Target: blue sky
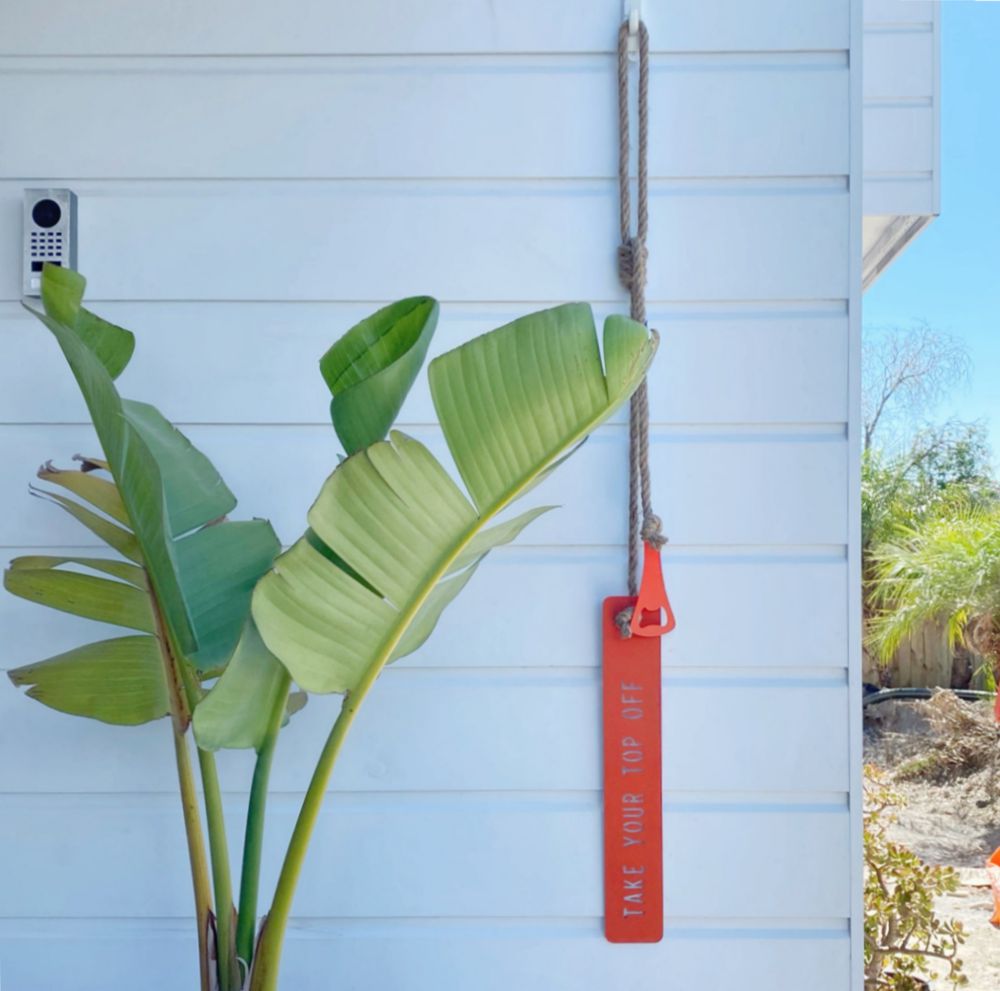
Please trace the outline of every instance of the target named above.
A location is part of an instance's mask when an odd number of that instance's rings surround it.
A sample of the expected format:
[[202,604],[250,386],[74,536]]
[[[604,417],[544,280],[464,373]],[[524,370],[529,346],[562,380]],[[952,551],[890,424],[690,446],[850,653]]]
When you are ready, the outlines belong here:
[[920,319],[963,340],[973,362],[970,381],[941,403],[932,417],[936,420],[953,416],[967,420],[985,420],[989,426],[995,462],[1000,463],[1000,2],[951,1],[942,3],[942,180],[941,215],[930,224],[864,295],[864,326],[907,325]]

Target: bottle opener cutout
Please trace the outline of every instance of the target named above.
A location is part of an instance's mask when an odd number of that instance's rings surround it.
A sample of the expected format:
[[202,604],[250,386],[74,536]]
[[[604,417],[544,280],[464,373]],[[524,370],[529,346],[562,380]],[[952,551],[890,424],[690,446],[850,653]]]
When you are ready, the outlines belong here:
[[[648,637],[661,637],[675,628],[676,622],[666,591],[663,576],[660,552],[647,542],[644,546],[644,557],[642,578],[630,625],[630,630],[633,636]],[[645,618],[648,613],[655,613],[655,620],[650,621]]]

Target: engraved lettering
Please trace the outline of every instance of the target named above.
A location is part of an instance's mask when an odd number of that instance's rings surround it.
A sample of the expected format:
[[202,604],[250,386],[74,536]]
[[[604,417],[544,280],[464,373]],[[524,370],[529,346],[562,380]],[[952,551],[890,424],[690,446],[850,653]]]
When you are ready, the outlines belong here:
[[616,612],[605,614],[605,665],[603,681],[604,739],[605,908],[607,937],[614,942],[645,942],[660,938],[662,907],[660,776],[660,694],[659,649],[655,641],[623,641],[610,620],[622,608],[615,599]]

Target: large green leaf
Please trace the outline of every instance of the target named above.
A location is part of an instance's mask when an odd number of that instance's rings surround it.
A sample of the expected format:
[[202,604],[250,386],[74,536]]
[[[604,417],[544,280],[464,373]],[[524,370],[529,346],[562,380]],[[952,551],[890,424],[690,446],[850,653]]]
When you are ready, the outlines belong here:
[[331,415],[335,429],[348,454],[352,454],[374,442],[385,438],[420,370],[437,322],[439,305],[431,297],[413,297],[398,301],[378,311],[352,328],[329,349],[320,361],[320,370],[332,394]]
[[635,389],[655,346],[645,326],[621,317],[609,317],[604,326],[604,349],[608,367],[606,379],[589,306],[571,303],[524,317],[432,361],[428,370],[433,398],[449,448],[472,499],[480,513],[490,514],[554,459],[553,453],[567,450],[605,416],[610,403],[616,406]]
[[226,522],[204,528],[178,542],[176,548],[181,584],[189,606],[198,649],[188,657],[199,671],[208,672],[221,667],[233,652],[249,613],[250,599],[254,585],[269,568],[280,549],[280,544],[269,523],[261,520]]
[[236,499],[208,458],[201,452],[153,406],[131,400],[122,400],[122,408],[125,419],[142,439],[160,476],[170,537],[176,537],[224,516],[236,506]]
[[[436,359],[430,367],[431,389],[445,435],[473,502],[453,482],[447,472],[419,442],[398,432],[343,461],[328,479],[308,515],[313,539],[302,538],[278,560],[254,591],[253,615],[264,641],[302,688],[319,692],[347,692],[368,686],[384,664],[424,641],[444,608],[470,575],[466,573],[494,546],[514,538],[532,514],[486,530],[489,520],[527,490],[554,464],[629,397],[642,379],[656,346],[643,326],[621,318],[606,322],[604,347],[609,372],[605,376],[590,308],[576,303],[529,316]],[[313,545],[318,539],[347,565],[344,569]]]
[[225,748],[260,748],[266,737],[277,705],[284,706],[288,695],[290,679],[287,672],[263,643],[252,621],[248,621],[233,656],[218,682],[196,708],[193,719],[194,730],[199,746],[210,751]]
[[[224,522],[195,532],[177,543],[181,581],[192,608],[192,616],[199,649],[188,658],[202,676],[216,673],[225,666],[248,619],[250,596],[257,579],[269,568],[280,546],[268,522],[256,520],[245,522]],[[154,632],[153,608],[143,568],[125,561],[90,557],[34,555],[14,559],[4,580],[9,591],[24,598],[93,619]],[[106,694],[100,701],[101,719],[126,723],[134,721],[135,698],[127,690],[118,701],[115,694],[127,680],[109,679]],[[116,577],[120,582],[106,581],[75,572],[58,570],[68,564]],[[268,654],[275,678],[287,697],[288,676],[281,665]],[[49,696],[39,698],[44,702],[55,692],[54,681],[64,670],[63,664],[46,669]],[[239,694],[251,720],[257,712],[256,704],[272,700]],[[238,693],[248,665],[241,662],[234,679]],[[152,674],[163,681],[162,664]],[[65,677],[75,678],[73,667]]]
[[157,640],[150,636],[130,636],[91,644],[8,672],[11,681],[18,687],[28,686],[29,696],[57,710],[121,725],[135,725],[162,717],[170,711]]
[[[89,313],[81,305],[85,280],[73,272],[46,267],[41,285],[45,313],[35,313],[55,336],[83,394],[106,457],[81,459],[80,471],[62,471],[46,463],[38,476],[78,497],[33,488],[33,493],[56,503],[128,560],[91,557],[38,555],[14,560],[4,582],[12,593],[67,612],[156,634],[166,633],[182,664],[190,664],[199,677],[218,675],[235,648],[248,617],[252,587],[273,562],[280,545],[267,521],[233,523],[224,520],[236,501],[211,463],[151,405],[120,398],[113,379],[126,366],[135,344],[131,334]],[[162,658],[140,669],[148,704],[148,678],[156,682],[156,705],[137,708],[138,663],[158,641],[154,638],[132,638],[106,650],[100,643],[20,672],[41,672],[37,696],[52,705],[115,722],[140,722],[167,697]],[[60,695],[56,681],[65,676],[69,695]],[[100,675],[107,675],[106,690],[98,700]],[[87,694],[83,702],[77,689],[85,683]]]
[[136,565],[113,559],[78,556],[65,556],[33,555],[19,557],[11,562],[9,566],[11,570],[38,570],[56,568],[66,564],[73,564],[86,568],[108,574],[140,589],[148,589],[143,569]]
[[34,568],[26,566],[25,561],[16,559],[4,575],[4,587],[11,593],[27,600],[90,619],[151,633],[155,632],[155,621],[147,592],[130,584],[48,566]]
[[[107,323],[81,319],[82,277],[49,267],[43,274],[43,300],[48,312],[36,314],[55,336],[78,383],[89,410],[144,565],[174,641],[184,653],[192,654],[199,649],[189,602],[182,587],[175,538],[223,516],[236,502],[211,464],[153,406],[120,398],[113,381],[114,370],[123,364],[125,349],[131,354],[131,334]],[[59,502],[97,532],[99,519]],[[109,531],[114,539],[122,536],[115,531]]]
[[72,327],[55,319],[51,315],[35,313],[55,336],[79,385],[129,518],[146,568],[169,626],[180,648],[188,653],[196,648],[188,610],[179,584],[167,516],[166,493],[158,465],[143,436],[126,418],[125,409],[107,369]]
[[275,569],[261,580],[253,596],[252,614],[264,641],[304,690],[320,692],[344,692],[354,685],[373,657],[387,656],[391,649],[383,650],[384,642],[398,615],[397,610],[334,564],[302,538],[275,561]]

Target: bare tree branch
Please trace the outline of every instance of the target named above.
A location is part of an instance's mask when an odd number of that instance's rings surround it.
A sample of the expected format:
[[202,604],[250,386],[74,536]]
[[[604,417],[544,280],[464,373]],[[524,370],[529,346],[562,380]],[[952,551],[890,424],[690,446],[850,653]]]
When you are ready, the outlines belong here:
[[862,394],[865,451],[871,448],[877,428],[893,419],[914,421],[920,418],[937,402],[969,376],[970,360],[965,347],[956,339],[923,323],[910,326],[866,329],[863,351]]

